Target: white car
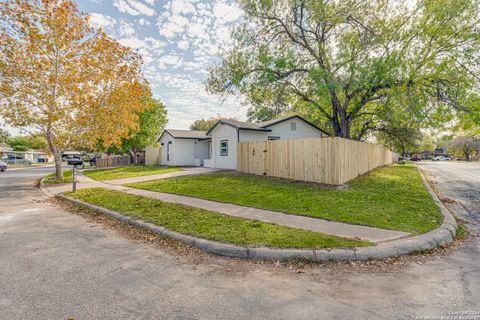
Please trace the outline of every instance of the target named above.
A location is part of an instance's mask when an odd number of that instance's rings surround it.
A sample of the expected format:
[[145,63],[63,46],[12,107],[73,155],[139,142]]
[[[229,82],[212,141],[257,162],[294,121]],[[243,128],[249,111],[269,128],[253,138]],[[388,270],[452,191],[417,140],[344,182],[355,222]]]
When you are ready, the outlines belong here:
[[433,158],[432,157],[432,161],[447,161],[451,160],[451,158],[447,156],[448,157],[442,156],[438,156]]
[[4,172],[6,171],[8,166],[7,163],[6,163],[2,161],[0,161],[0,172]]

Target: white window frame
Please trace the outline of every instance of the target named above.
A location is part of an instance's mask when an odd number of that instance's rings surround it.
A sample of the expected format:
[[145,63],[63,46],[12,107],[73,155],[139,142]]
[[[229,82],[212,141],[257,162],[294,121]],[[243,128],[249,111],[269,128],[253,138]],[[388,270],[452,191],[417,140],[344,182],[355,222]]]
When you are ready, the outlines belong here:
[[[221,143],[219,144],[220,150],[220,156],[228,156],[228,139],[223,139],[219,141]],[[222,143],[225,143],[225,146],[222,147]]]

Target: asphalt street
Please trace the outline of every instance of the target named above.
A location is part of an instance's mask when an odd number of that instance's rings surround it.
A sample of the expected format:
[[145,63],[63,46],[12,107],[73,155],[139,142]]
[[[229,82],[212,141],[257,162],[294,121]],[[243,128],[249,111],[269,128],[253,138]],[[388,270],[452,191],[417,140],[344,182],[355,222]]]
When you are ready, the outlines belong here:
[[[254,263],[202,254],[198,257],[178,253],[174,248],[157,246],[125,237],[121,232],[68,211],[49,202],[35,186],[35,181],[49,172],[54,168],[31,168],[0,173],[0,319],[77,319],[338,319],[413,319],[417,317],[432,317],[447,316],[452,312],[480,312],[480,241],[478,236],[449,252],[393,265],[357,266],[328,264],[300,269],[296,266]],[[480,220],[480,164],[452,163],[424,163],[420,165],[444,196],[456,201],[462,217],[471,221],[470,228],[478,233]]]

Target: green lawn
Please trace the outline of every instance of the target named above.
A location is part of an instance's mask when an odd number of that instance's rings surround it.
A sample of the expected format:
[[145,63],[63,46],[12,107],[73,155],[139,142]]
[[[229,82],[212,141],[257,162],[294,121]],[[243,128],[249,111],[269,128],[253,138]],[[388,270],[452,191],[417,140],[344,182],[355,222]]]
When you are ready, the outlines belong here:
[[342,190],[313,184],[260,176],[249,175],[233,172],[224,172],[131,184],[128,186],[148,190],[194,196],[202,198],[300,215],[322,218],[337,221],[365,225],[414,233],[423,233],[438,227],[443,220],[443,216],[426,189],[417,168],[412,165],[405,164],[380,168],[357,178],[348,183],[348,189]]
[[150,166],[128,166],[109,169],[92,170],[88,171],[84,171],[84,175],[96,180],[107,180],[127,178],[159,174],[171,172],[182,171],[182,168],[170,168],[152,165]]
[[63,174],[64,174],[64,179],[62,180],[57,180],[55,179],[56,173],[54,172],[46,176],[45,181],[44,179],[45,184],[53,184],[68,183],[72,183],[72,171],[70,170],[65,170]]
[[309,231],[229,216],[193,207],[163,202],[159,200],[101,188],[92,188],[78,191],[74,193],[67,193],[67,195],[137,218],[156,224],[181,233],[213,240],[242,245],[265,246],[284,248],[323,248],[369,246],[374,244],[369,242],[343,238]]

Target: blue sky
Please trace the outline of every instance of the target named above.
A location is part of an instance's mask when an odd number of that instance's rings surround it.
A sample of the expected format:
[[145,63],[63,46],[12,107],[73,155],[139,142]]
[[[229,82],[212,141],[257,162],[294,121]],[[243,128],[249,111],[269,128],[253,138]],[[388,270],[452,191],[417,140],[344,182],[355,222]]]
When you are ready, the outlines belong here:
[[240,106],[237,99],[222,101],[220,97],[207,94],[202,83],[207,77],[208,67],[218,61],[220,50],[227,48],[231,45],[230,33],[232,26],[240,22],[242,12],[233,1],[218,0],[82,0],[77,3],[81,11],[90,13],[92,25],[103,29],[122,44],[137,49],[145,61],[144,72],[151,85],[154,95],[162,100],[167,105],[169,122],[168,128],[187,128],[194,120],[218,115],[245,118],[245,108]]

